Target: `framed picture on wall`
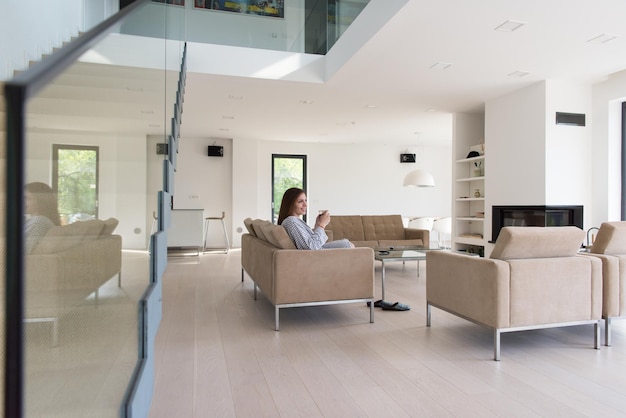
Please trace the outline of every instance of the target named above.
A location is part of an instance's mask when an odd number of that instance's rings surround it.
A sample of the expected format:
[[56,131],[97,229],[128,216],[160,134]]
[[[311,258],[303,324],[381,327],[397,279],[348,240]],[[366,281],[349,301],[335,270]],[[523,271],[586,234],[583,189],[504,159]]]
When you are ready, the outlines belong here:
[[267,1],[257,0],[194,0],[194,8],[206,9],[220,11],[255,15],[278,18],[284,18],[284,0],[271,0]]

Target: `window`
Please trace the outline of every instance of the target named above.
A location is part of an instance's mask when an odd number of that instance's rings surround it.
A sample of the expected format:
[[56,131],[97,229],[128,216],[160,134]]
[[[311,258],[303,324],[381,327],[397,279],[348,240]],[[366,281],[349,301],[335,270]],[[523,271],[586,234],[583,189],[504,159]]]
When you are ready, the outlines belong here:
[[62,223],[67,224],[80,220],[94,219],[98,218],[98,146],[58,145],[54,144],[53,149],[53,177],[52,185],[58,196],[58,205]]
[[[306,175],[306,155],[290,155],[272,154],[272,217],[273,223],[277,223],[282,197],[285,191],[292,187],[297,187],[303,189],[306,193],[307,188]],[[302,218],[306,221],[306,215]]]

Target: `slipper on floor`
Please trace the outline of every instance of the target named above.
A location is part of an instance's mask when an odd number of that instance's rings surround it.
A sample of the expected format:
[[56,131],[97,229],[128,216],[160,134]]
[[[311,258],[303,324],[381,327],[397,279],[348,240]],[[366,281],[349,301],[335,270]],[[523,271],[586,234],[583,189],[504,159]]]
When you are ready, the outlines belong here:
[[[374,307],[379,307],[384,306],[381,304],[385,303],[387,303],[382,300],[378,300],[374,302]],[[370,307],[371,303],[372,302],[367,302],[367,306]]]
[[410,310],[410,306],[400,303],[401,302],[397,302],[392,304],[388,303],[384,304],[382,307],[383,311],[384,310],[405,311]]

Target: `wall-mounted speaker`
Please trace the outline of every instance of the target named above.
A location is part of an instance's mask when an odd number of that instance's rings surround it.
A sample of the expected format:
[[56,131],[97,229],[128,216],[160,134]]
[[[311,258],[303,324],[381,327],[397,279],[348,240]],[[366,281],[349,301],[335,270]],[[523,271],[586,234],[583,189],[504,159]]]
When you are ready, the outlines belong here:
[[208,146],[208,156],[218,157],[222,157],[224,156],[223,151],[223,146],[219,146],[212,145]]
[[415,163],[416,161],[416,154],[410,154],[406,153],[400,155],[400,162],[403,163]]
[[157,155],[167,155],[169,150],[168,144],[166,143],[157,143],[156,146],[156,151]]

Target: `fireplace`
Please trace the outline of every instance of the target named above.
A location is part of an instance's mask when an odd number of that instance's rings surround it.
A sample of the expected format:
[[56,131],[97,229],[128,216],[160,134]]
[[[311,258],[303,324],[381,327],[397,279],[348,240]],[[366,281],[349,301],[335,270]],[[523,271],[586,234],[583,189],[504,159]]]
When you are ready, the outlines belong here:
[[493,206],[492,211],[492,242],[495,242],[502,227],[507,226],[576,226],[583,229],[583,206]]

